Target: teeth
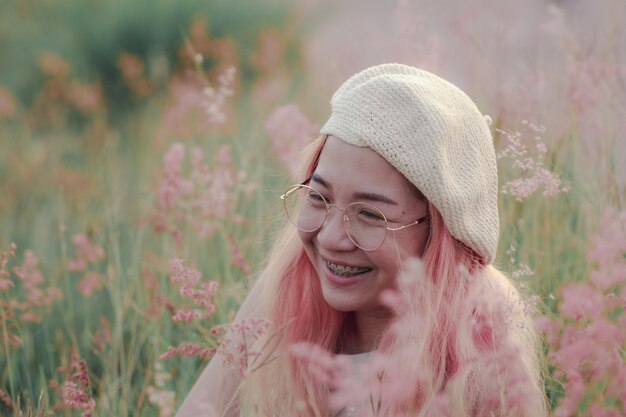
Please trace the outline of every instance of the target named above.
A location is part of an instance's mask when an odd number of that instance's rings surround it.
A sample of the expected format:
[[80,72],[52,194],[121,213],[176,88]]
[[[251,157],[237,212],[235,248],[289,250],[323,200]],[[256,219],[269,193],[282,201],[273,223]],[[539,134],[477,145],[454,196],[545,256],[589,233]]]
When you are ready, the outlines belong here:
[[360,274],[371,270],[371,268],[349,267],[347,266],[334,264],[324,260],[325,265],[336,275],[341,276],[352,276]]

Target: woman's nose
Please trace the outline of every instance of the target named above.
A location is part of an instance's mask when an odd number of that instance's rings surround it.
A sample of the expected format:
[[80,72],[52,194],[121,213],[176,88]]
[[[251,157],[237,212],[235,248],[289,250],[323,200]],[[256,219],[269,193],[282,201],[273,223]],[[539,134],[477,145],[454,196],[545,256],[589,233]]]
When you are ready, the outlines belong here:
[[330,212],[328,214],[326,220],[318,232],[316,238],[319,244],[328,250],[343,251],[352,250],[356,247],[348,235],[344,226],[344,218],[345,214],[343,211],[331,206]]

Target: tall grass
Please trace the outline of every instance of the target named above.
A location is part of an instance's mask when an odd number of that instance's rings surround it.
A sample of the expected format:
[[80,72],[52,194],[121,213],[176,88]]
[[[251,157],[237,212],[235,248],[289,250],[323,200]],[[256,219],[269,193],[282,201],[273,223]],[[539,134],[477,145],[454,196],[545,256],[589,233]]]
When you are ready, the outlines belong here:
[[[538,188],[528,195],[501,194],[501,235],[497,264],[540,300],[537,307],[558,323],[549,348],[559,352],[565,342],[560,331],[575,325],[584,327],[601,316],[623,324],[623,304],[592,317],[573,319],[560,309],[567,301],[563,286],[572,281],[588,282],[600,259],[587,256],[605,210],[611,207],[621,213],[621,222],[614,223],[613,249],[624,237],[624,124],[626,64],[616,50],[625,43],[620,4],[608,1],[598,5],[597,16],[609,16],[613,49],[595,43],[598,35],[575,24],[586,10],[580,5],[550,5],[531,1],[506,29],[497,25],[497,2],[486,2],[481,10],[453,6],[444,18],[427,2],[418,10],[405,1],[379,15],[379,43],[370,45],[369,55],[346,56],[343,49],[358,38],[359,25],[355,23],[353,36],[340,35],[354,15],[356,9],[336,9],[333,19],[324,20],[324,9],[297,5],[281,29],[259,29],[240,43],[226,24],[214,38],[197,21],[185,20],[186,36],[164,53],[168,58],[182,53],[161,84],[151,74],[149,58],[141,52],[114,47],[108,49],[111,78],[84,80],[84,67],[56,52],[29,54],[31,62],[18,65],[40,80],[26,87],[19,73],[1,78],[0,108],[0,415],[18,414],[30,403],[35,410],[37,402],[56,415],[168,416],[183,399],[206,362],[199,353],[211,354],[223,332],[218,325],[229,323],[262,266],[276,229],[284,221],[278,196],[289,181],[289,164],[299,143],[312,137],[327,113],[325,92],[356,69],[379,60],[399,60],[435,69],[468,90],[491,116],[498,153],[503,153],[516,133],[527,155],[502,155],[499,161],[502,186],[523,177]],[[585,401],[574,404],[573,414],[588,415],[595,394],[618,377],[609,375],[592,381]],[[557,359],[549,395],[554,404],[569,395],[566,375],[558,371]],[[119,99],[106,90],[112,78],[134,104],[123,108],[132,112],[113,117]],[[169,264],[176,257],[202,277],[176,280]],[[549,186],[532,175],[539,167],[562,181],[553,195],[541,195]],[[220,85],[233,90],[220,101],[202,91],[209,85],[218,92]],[[624,298],[624,279],[602,293]],[[551,27],[542,36],[533,31],[537,15]],[[624,367],[624,341],[615,345],[617,367]],[[172,319],[182,311],[195,312],[202,317],[188,321]],[[524,157],[534,158],[535,171],[515,165]],[[225,119],[206,118],[212,102]],[[214,295],[202,292],[202,282],[218,284]],[[610,262],[623,269],[624,247]],[[237,70],[234,80],[219,80],[230,66]],[[494,37],[500,35],[516,41],[511,49]],[[293,29],[303,22],[318,22],[320,31],[306,25]],[[474,31],[464,18],[471,15],[477,19]],[[445,33],[456,16],[457,32]],[[521,69],[509,60],[527,58]],[[309,119],[295,105],[272,111],[295,100]],[[625,407],[610,397],[608,407]],[[204,318],[207,303],[216,308]],[[398,49],[376,49],[393,43]],[[24,18],[22,8],[10,12]],[[100,39],[101,31],[94,29],[93,39]],[[238,16],[234,5],[227,16]],[[379,7],[365,2],[364,9]]]

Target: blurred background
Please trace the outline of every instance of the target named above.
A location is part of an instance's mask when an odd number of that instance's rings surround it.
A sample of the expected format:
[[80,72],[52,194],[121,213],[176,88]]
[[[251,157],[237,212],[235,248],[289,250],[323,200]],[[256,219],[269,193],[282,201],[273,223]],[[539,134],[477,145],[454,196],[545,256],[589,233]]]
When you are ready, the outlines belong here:
[[[525,1],[377,0],[240,0],[10,0],[0,2],[0,365],[0,416],[41,403],[49,414],[72,415],[93,411],[97,415],[172,415],[223,335],[218,325],[229,323],[264,261],[273,236],[284,221],[278,196],[284,187],[297,180],[291,173],[301,148],[313,139],[329,114],[329,97],[347,77],[371,65],[397,61],[429,70],[453,82],[472,97],[491,122],[501,173],[501,238],[496,265],[517,280],[520,288],[536,297],[535,309],[570,324],[557,307],[567,298],[561,288],[570,282],[587,283],[600,294],[624,296],[624,269],[626,163],[626,1],[534,0]],[[203,277],[190,283],[212,301],[212,309],[181,293],[168,262],[177,257]],[[548,390],[553,406],[568,395],[560,375]],[[616,266],[608,272],[597,269],[613,261]],[[218,290],[201,287],[201,282],[214,282]]]

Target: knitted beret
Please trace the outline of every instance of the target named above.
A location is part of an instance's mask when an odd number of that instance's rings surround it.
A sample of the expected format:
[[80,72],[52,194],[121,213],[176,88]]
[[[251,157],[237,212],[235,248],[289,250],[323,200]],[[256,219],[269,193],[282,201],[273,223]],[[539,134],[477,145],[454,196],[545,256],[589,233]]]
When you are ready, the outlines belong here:
[[482,257],[488,264],[494,260],[499,236],[499,224],[497,204],[498,182],[495,152],[491,133],[484,117],[470,98],[454,85],[428,72],[400,64],[386,64],[369,68],[351,77],[336,91],[331,100],[331,116],[321,129],[321,133],[335,136],[352,145],[371,148],[383,157],[421,191],[441,214],[450,233]]

